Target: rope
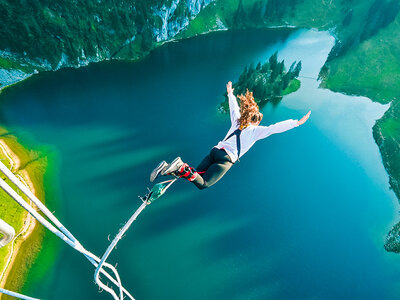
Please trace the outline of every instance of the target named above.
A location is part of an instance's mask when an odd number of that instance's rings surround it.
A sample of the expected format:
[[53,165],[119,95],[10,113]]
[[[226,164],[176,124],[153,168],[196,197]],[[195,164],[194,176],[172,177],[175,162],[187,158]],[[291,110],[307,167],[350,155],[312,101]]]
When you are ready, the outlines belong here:
[[15,297],[26,300],[40,300],[36,298],[34,298],[27,296],[14,292],[10,291],[0,288],[0,293],[2,293]]
[[[152,190],[149,190],[148,194],[143,197],[139,197],[143,202],[141,205],[134,213],[127,222],[120,230],[116,237],[113,240],[103,255],[95,271],[94,278],[95,282],[102,288],[107,286],[103,283],[102,283],[99,277],[99,272],[102,268],[103,265],[111,253],[135,220],[138,216],[146,207],[146,206],[150,204],[158,198],[161,197],[172,184],[175,183],[178,178],[177,176],[175,179],[170,180],[159,183],[153,186]],[[121,300],[123,299],[120,293]]]
[[[116,300],[123,300],[124,294],[133,300],[135,300],[131,294],[123,287],[118,273],[115,267],[105,262],[118,243],[142,211],[151,203],[163,195],[170,186],[175,183],[178,177],[154,185],[152,189],[143,197],[139,197],[143,202],[141,206],[137,209],[127,222],[120,230],[103,255],[101,259],[85,249],[80,243],[61,223],[47,208],[5,165],[0,162],[0,171],[4,173],[8,179],[16,185],[54,224],[51,223],[38,213],[32,206],[25,202],[21,196],[7,184],[4,180],[0,178],[0,187],[20,205],[26,210],[43,225],[74,249],[83,254],[96,268],[94,276],[95,283],[102,289],[109,293]],[[119,288],[119,295],[111,288],[100,280],[100,273],[106,276],[113,284]],[[30,297],[6,290],[0,288],[0,292],[23,299],[28,299],[39,300]],[[113,277],[104,270],[104,267],[109,268],[115,277]]]
[[[137,217],[144,209],[148,204],[146,203],[148,202],[143,202],[143,204],[139,207],[128,221],[119,232],[107,249],[100,261],[95,271],[94,275],[94,279],[95,281],[102,289],[107,290],[108,286],[101,281],[99,275],[99,273],[102,269],[103,265],[104,265],[106,260],[111,253],[114,249],[117,244],[124,234],[129,228],[133,222]],[[122,286],[119,286],[120,290],[119,298],[122,300],[123,298],[122,290]]]
[[[4,173],[8,179],[16,185],[43,213],[48,219],[54,223],[54,225],[47,220],[41,215],[31,206],[25,202],[23,198],[7,184],[4,180],[0,178],[0,187],[44,226],[52,232],[66,243],[77,251],[81,253],[97,268],[99,265],[100,259],[92,253],[85,249],[80,243],[61,223],[47,208],[8,168],[0,161],[0,171]],[[133,300],[134,300],[133,296],[123,287],[118,273],[115,267],[103,261],[98,271],[99,272],[104,275],[115,285],[120,289],[119,298],[113,289],[98,281],[96,283],[106,291],[112,295],[115,300],[122,300],[124,294]],[[16,293],[1,289],[1,292],[8,295],[15,296]],[[103,266],[109,268],[115,277],[111,276],[108,272],[103,269]],[[21,295],[20,299],[34,299],[27,296]]]

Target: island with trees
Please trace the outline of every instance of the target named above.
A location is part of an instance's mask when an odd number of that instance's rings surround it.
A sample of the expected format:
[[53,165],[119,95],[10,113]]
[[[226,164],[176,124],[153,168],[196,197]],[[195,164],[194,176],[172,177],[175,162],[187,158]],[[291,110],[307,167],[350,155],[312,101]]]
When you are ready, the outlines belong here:
[[[259,106],[261,108],[268,103],[276,105],[280,102],[283,96],[297,91],[300,87],[300,82],[297,78],[301,70],[301,61],[292,63],[288,71],[286,71],[284,60],[280,61],[278,59],[278,54],[276,51],[263,65],[260,61],[254,68],[254,65],[246,66],[244,70],[239,77],[238,81],[232,85],[236,94],[245,94],[247,89],[253,92],[255,100]],[[225,100],[219,105],[219,111],[223,113],[229,113],[229,107],[227,95],[225,92]]]

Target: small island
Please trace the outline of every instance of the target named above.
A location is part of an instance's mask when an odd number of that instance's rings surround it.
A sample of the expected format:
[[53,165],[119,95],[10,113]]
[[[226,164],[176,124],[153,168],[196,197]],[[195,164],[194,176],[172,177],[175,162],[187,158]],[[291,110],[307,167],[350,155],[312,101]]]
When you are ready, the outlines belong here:
[[[233,86],[235,94],[245,94],[247,89],[252,92],[256,101],[260,108],[264,107],[269,102],[276,106],[279,103],[284,95],[287,95],[296,91],[300,88],[300,82],[297,78],[301,70],[301,61],[292,63],[288,71],[286,71],[284,60],[278,62],[278,54],[276,51],[264,64],[258,63],[256,67],[252,65],[246,67],[239,77],[238,82],[234,83]],[[225,92],[225,101],[219,105],[219,111],[223,113],[229,113],[229,107],[227,95]]]

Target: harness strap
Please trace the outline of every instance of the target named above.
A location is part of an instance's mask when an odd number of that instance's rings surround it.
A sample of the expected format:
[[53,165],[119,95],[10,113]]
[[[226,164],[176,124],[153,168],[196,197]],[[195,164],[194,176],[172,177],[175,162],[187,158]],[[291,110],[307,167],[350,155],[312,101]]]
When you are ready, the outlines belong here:
[[224,141],[226,141],[230,138],[234,136],[236,136],[237,152],[237,157],[238,155],[237,161],[241,161],[239,160],[241,149],[241,145],[240,136],[242,132],[243,131],[238,128],[227,137]]
[[[189,164],[184,163],[176,173],[180,178],[184,178],[190,181],[192,181],[196,178],[197,174],[198,174],[196,170],[188,165]],[[202,173],[204,173],[203,171]]]

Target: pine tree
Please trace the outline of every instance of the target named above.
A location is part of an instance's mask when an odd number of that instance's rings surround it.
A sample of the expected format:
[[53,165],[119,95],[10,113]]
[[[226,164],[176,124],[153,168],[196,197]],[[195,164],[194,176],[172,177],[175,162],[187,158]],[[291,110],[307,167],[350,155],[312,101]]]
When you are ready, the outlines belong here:
[[243,0],[240,0],[236,11],[233,19],[234,21],[233,27],[240,28],[245,24],[247,19],[247,15],[243,5]]
[[298,77],[302,68],[302,64],[301,61],[299,61],[296,66],[293,72],[293,78]]
[[[233,84],[236,94],[244,94],[248,88],[251,92],[252,90],[256,102],[261,106],[271,101],[272,103],[277,104],[282,97],[283,92],[289,85],[292,80],[299,75],[301,68],[301,62],[293,62],[290,67],[288,72],[285,71],[284,60],[279,62],[277,58],[279,53],[275,52],[263,65],[260,61],[254,68],[254,64],[245,67],[242,73],[240,74],[238,82]],[[221,109],[227,111],[228,108],[227,97],[225,102],[220,105]]]

